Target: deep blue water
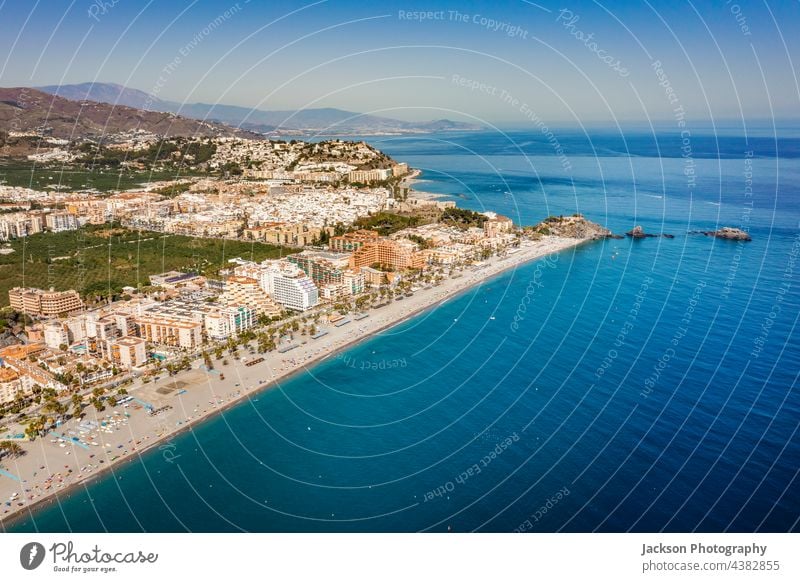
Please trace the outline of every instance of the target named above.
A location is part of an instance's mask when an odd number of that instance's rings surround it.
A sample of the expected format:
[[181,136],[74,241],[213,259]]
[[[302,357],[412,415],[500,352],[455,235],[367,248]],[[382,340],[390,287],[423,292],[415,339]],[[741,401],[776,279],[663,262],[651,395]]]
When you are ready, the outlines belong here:
[[[590,244],[503,275],[336,357],[173,440],[174,464],[156,450],[14,525],[17,531],[510,531],[520,527],[533,531],[797,531],[800,517],[800,459],[798,373],[800,369],[800,262],[800,138],[743,137],[735,132],[691,137],[691,158],[682,157],[680,135],[557,134],[567,158],[559,157],[541,133],[521,132],[371,138],[372,144],[424,171],[420,189],[452,195],[463,207],[495,209],[527,224],[551,215],[578,212],[621,233],[640,223],[648,231],[675,234],[675,239],[612,240]],[[747,245],[686,234],[722,225],[747,226],[755,239]]]

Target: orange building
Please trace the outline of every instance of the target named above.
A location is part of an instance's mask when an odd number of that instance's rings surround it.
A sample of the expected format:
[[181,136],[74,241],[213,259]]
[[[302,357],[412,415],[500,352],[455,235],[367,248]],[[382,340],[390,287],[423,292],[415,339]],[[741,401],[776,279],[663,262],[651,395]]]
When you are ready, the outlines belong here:
[[379,239],[365,243],[350,256],[349,267],[354,270],[375,265],[393,270],[420,269],[425,266],[425,256],[417,250],[416,244],[406,240]]
[[40,289],[15,287],[9,290],[9,302],[13,309],[27,314],[48,317],[56,317],[60,315],[80,310],[82,306],[81,298],[77,291],[73,290],[57,292],[53,290],[45,291]]
[[337,236],[331,237],[329,244],[330,250],[341,252],[352,252],[358,250],[368,242],[373,242],[379,240],[379,233],[371,230],[360,230]]

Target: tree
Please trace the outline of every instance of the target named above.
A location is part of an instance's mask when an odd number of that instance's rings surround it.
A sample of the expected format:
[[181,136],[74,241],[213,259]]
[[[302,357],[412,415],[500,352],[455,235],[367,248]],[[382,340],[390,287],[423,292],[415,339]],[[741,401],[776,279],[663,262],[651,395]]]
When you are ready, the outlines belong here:
[[17,443],[9,441],[2,441],[0,444],[0,453],[7,455],[12,458],[16,458],[23,455],[26,451]]

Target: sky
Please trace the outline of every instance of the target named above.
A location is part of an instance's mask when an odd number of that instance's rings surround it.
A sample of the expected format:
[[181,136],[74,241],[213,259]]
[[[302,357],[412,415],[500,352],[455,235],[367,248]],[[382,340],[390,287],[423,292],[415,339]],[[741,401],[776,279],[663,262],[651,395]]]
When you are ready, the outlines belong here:
[[800,118],[800,2],[743,0],[665,1],[540,1],[382,2],[319,0],[310,2],[167,0],[0,0],[0,87],[112,81],[171,101],[231,104],[266,109],[332,107],[411,120],[448,118],[502,124],[607,123],[694,120]]

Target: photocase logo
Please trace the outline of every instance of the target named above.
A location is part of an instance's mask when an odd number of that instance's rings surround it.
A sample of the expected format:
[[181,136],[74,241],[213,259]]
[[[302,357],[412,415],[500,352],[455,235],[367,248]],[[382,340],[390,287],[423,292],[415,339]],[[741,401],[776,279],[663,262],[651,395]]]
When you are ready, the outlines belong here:
[[43,545],[37,542],[29,542],[23,546],[20,552],[20,562],[23,568],[27,570],[33,570],[41,565],[45,557],[45,549]]

